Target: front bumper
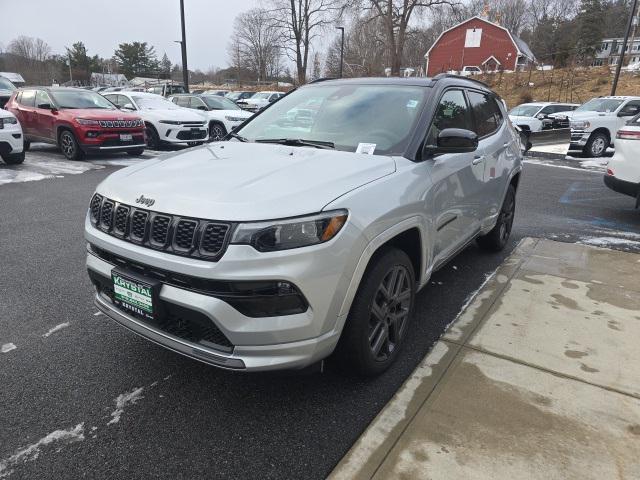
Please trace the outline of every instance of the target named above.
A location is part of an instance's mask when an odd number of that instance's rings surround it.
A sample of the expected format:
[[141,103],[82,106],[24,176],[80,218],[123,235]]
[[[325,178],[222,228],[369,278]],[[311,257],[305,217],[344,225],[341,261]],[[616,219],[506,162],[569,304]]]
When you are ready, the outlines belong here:
[[616,192],[636,198],[638,197],[640,190],[640,184],[627,181],[616,178],[615,176],[606,174],[604,177],[604,182],[607,187]]
[[174,143],[203,142],[208,139],[209,133],[206,126],[198,127],[187,127],[179,125],[174,125],[162,124],[162,127],[157,128],[161,142]]
[[[160,301],[194,311],[221,332],[231,346],[231,350],[219,348],[206,342],[193,342],[129,315],[116,307],[107,295],[99,291],[95,298],[96,306],[109,317],[138,334],[167,348],[203,362],[227,369],[259,370],[302,369],[330,355],[336,345],[346,317],[339,315],[355,266],[348,259],[351,250],[345,246],[347,236],[339,235],[334,241],[314,247],[264,255],[245,245],[231,245],[219,262],[210,262],[167,254],[121,241],[87,225],[85,236],[91,244],[134,262],[176,273],[223,281],[264,281],[276,279],[293,283],[305,297],[309,306],[304,313],[258,318],[245,316],[220,298],[172,284],[162,283],[159,295]],[[87,267],[93,279],[97,274],[108,282],[114,265],[90,252],[87,256]]]
[[0,130],[0,154],[5,155],[11,155],[21,153],[23,150],[23,143],[24,139],[20,125],[12,125],[10,126],[6,126]]
[[581,131],[575,130],[571,130],[570,149],[578,149],[580,150],[584,148],[588,141],[590,136],[590,132]]

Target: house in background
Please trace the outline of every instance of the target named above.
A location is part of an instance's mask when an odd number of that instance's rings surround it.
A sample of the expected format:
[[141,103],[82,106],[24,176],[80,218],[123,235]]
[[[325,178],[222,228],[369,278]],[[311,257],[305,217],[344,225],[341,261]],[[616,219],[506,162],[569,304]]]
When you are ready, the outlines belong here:
[[92,72],[90,78],[90,84],[96,86],[104,86],[119,87],[128,86],[129,83],[126,77],[122,74],[112,74],[100,73]]
[[434,43],[425,55],[427,76],[433,76],[443,72],[454,71],[472,70],[476,67],[483,71],[491,71],[525,69],[530,65],[536,63],[536,58],[526,43],[503,27],[484,18],[475,16],[443,32]]
[[[618,38],[604,38],[596,54],[592,64],[594,66],[613,65],[617,65],[621,56],[624,39],[622,37]],[[628,42],[625,52],[625,63],[629,63],[634,64],[640,62],[640,38]]]

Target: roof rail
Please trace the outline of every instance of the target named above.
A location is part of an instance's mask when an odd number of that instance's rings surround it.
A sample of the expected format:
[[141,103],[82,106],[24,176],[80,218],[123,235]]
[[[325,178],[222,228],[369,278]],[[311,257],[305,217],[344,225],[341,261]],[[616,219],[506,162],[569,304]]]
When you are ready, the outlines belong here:
[[451,78],[456,79],[465,80],[476,83],[486,88],[490,89],[489,85],[479,80],[464,76],[452,74],[445,73],[441,73],[432,78],[433,81],[438,81],[447,78]]
[[331,80],[337,80],[340,78],[332,77],[322,77],[324,78],[319,78],[311,81],[306,84],[311,84],[318,83]]

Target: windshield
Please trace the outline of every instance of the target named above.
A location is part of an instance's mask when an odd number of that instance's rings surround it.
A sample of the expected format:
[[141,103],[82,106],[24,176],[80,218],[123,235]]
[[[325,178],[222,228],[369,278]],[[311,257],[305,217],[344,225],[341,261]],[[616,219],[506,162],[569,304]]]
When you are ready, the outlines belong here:
[[6,89],[12,91],[18,90],[12,82],[3,77],[0,77],[0,89]]
[[170,101],[162,97],[155,97],[135,96],[131,96],[136,103],[140,109],[174,109],[178,108]]
[[116,108],[111,102],[102,96],[94,92],[85,90],[70,90],[65,91],[61,90],[52,91],[51,94],[55,102],[60,109],[100,109],[115,110]]
[[390,85],[316,85],[308,87],[303,87],[274,104],[236,133],[250,141],[260,141],[278,139],[295,139],[313,142],[331,142],[339,150],[355,152],[360,144],[375,144],[374,154],[402,154],[406,148],[414,125],[428,93],[428,89],[422,87]]
[[210,109],[221,110],[240,110],[240,108],[234,103],[228,99],[223,97],[208,95],[210,96],[201,96],[202,99]]
[[607,112],[613,112],[622,104],[623,100],[617,99],[595,98],[578,107],[575,111],[577,112],[582,111]]
[[514,116],[534,117],[539,110],[541,109],[541,105],[521,105],[512,109],[509,113],[509,115]]

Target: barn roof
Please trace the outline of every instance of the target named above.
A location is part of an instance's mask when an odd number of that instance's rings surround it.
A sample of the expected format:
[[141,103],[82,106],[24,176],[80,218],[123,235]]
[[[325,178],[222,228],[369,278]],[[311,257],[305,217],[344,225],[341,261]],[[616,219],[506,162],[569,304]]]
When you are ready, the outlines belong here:
[[475,19],[494,26],[503,30],[507,33],[518,51],[519,55],[525,56],[532,61],[536,61],[535,56],[526,43],[521,39],[512,33],[506,28],[500,25],[478,16],[474,16],[442,32],[426,53],[424,57],[427,58],[432,50],[445,34]]

